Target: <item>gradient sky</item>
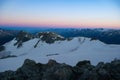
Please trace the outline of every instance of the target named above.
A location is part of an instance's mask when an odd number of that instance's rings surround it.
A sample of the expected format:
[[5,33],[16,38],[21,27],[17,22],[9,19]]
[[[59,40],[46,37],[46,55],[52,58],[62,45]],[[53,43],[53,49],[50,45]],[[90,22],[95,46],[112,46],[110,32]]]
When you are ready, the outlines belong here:
[[76,28],[83,27],[87,27],[91,28],[95,27],[99,28],[103,27],[104,28],[120,28],[120,0],[0,0],[0,25],[4,25],[25,26],[35,26],[40,27],[38,26],[59,27],[78,27]]

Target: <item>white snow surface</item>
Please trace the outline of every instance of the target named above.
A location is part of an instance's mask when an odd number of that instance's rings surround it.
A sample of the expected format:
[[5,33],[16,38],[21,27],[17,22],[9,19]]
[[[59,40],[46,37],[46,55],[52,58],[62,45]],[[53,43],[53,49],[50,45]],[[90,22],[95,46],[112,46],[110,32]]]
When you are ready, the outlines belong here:
[[6,71],[7,70],[11,70],[15,71],[17,68],[21,67],[25,59],[29,59],[34,60],[38,63],[38,62],[43,63],[47,63],[49,59],[53,59],[60,63],[64,63],[68,64],[72,66],[75,66],[79,61],[86,60],[90,60],[91,62],[91,64],[95,65],[99,62],[101,61],[105,62],[109,62],[115,58],[120,59],[120,45],[111,45],[105,44],[97,40],[90,41],[90,38],[78,37],[76,37],[69,41],[65,40],[66,41],[56,41],[55,43],[51,44],[46,43],[42,41],[39,42],[37,47],[35,48],[34,49],[34,45],[38,42],[39,38],[36,38],[23,43],[23,46],[19,48],[18,48],[13,44],[17,41],[15,39],[5,44],[6,50],[4,51],[8,52],[9,51],[11,55],[15,55],[18,57],[13,57],[4,59],[0,59],[0,72]]

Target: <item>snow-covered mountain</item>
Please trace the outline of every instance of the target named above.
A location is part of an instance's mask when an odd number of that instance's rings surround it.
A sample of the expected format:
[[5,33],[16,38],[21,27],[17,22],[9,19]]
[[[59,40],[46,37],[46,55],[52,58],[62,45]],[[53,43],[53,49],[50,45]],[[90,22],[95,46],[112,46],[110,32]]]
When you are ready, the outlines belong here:
[[[90,60],[95,66],[98,62],[102,61],[105,62],[109,62],[114,59],[116,58],[120,59],[120,45],[109,45],[102,42],[98,40],[89,38],[81,37],[76,37],[71,39],[67,39],[55,33],[49,32],[43,32],[39,33],[35,36],[29,35],[28,33],[22,32],[21,32],[18,37],[17,37],[11,41],[5,44],[4,43],[5,50],[0,52],[0,72],[8,70],[15,70],[23,64],[24,60],[28,58],[29,59],[35,60],[36,62],[47,63],[49,59],[53,59],[61,63],[66,63],[73,66],[79,61],[82,60]],[[19,43],[21,46],[18,47]],[[24,34],[24,35],[21,34],[25,33]]]
[[[28,27],[29,28],[25,27],[26,28],[18,27],[20,28],[16,27],[1,27],[0,25],[0,45],[2,45],[7,42],[11,40],[15,37],[16,37],[16,36],[20,30],[23,30],[29,32],[33,35],[34,35],[39,32],[54,32],[59,34],[67,38],[70,37],[80,37],[80,36],[82,37],[95,38],[107,44],[118,44],[119,46],[120,42],[120,29],[113,29],[97,28],[92,28],[94,29],[88,28],[38,28],[30,27],[32,28]],[[10,34],[11,34],[13,35],[9,35],[7,34],[6,36],[6,32]],[[2,34],[1,32],[2,30]],[[4,30],[4,34],[3,32]]]

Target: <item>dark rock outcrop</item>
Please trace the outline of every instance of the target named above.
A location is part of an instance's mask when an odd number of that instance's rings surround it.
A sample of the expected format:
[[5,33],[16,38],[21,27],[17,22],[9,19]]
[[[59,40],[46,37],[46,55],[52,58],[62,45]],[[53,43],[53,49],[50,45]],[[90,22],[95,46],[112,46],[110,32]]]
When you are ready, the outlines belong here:
[[35,36],[36,38],[40,38],[39,39],[35,45],[34,46],[35,49],[37,47],[39,42],[42,41],[47,43],[50,44],[54,43],[56,41],[61,41],[66,40],[64,37],[56,33],[52,32],[39,32],[41,33],[37,33]]
[[0,52],[5,50],[5,46],[0,46]]
[[45,42],[50,44],[55,42],[56,41],[60,40],[64,40],[66,39],[62,36],[53,32],[41,32],[37,34],[37,37],[41,39],[42,41],[46,41]]
[[34,38],[34,36],[33,35],[29,33],[24,31],[20,31],[16,37],[17,38],[15,38],[17,42],[13,45],[16,46],[16,44],[18,48],[22,46],[23,42],[25,42],[29,40]]
[[59,63],[54,60],[48,60],[50,61],[46,64],[36,63],[36,62],[32,60],[26,59],[23,65],[15,71],[7,71],[0,73],[0,80],[119,80],[120,78],[120,60],[114,59],[116,60],[114,60],[110,63],[105,63],[101,62],[97,64],[99,65],[94,66],[90,64],[90,61],[86,60],[78,62],[74,67],[68,65],[64,63]]
[[64,64],[60,64],[53,60],[51,60],[46,64],[46,68],[43,68],[46,70],[43,71],[43,75],[42,80],[71,80],[73,77],[72,67],[63,63]]

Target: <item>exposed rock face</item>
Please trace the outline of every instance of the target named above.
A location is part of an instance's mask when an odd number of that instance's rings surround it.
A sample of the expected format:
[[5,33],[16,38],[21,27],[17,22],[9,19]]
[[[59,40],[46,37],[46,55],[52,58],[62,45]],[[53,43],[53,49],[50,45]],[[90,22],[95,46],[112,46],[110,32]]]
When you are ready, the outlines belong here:
[[60,64],[53,60],[51,60],[46,64],[46,68],[47,67],[43,73],[43,75],[42,80],[71,80],[72,78],[73,72],[72,71],[72,67],[68,65],[64,64]]
[[18,48],[22,46],[22,43],[27,41],[35,37],[33,35],[29,33],[24,31],[20,31],[16,37],[17,42],[14,44],[16,47],[16,44]]
[[88,60],[78,62],[76,66],[73,67],[68,65],[64,63],[58,63],[54,60],[48,60],[50,61],[46,64],[36,63],[36,62],[32,60],[26,59],[23,65],[18,69],[16,70],[18,71],[7,71],[0,73],[0,80],[119,80],[120,78],[120,60],[115,60],[110,63],[105,63],[101,62],[97,64],[99,65],[94,66],[90,64],[90,61],[86,61]]
[[60,35],[57,34],[53,32],[42,32],[35,34],[37,35],[32,35],[32,34],[24,31],[20,31],[16,37],[17,38],[15,38],[17,42],[13,44],[15,45],[13,46],[17,46],[18,48],[22,46],[23,43],[29,40],[34,38],[38,38],[39,40],[35,43],[34,48],[36,48],[39,42],[42,41],[43,41],[50,44],[55,42],[56,41],[63,40],[67,40],[65,38]]
[[39,32],[41,33],[37,33],[35,37],[38,38],[39,38],[39,39],[35,45],[34,46],[35,49],[37,47],[39,42],[42,41],[47,43],[50,44],[54,43],[56,41],[67,40],[62,36],[53,32]]
[[37,37],[41,39],[41,40],[46,42],[47,43],[54,43],[56,41],[61,40],[65,40],[65,38],[60,35],[57,34],[53,32],[41,32],[37,34]]
[[0,46],[0,52],[5,50],[5,46]]

